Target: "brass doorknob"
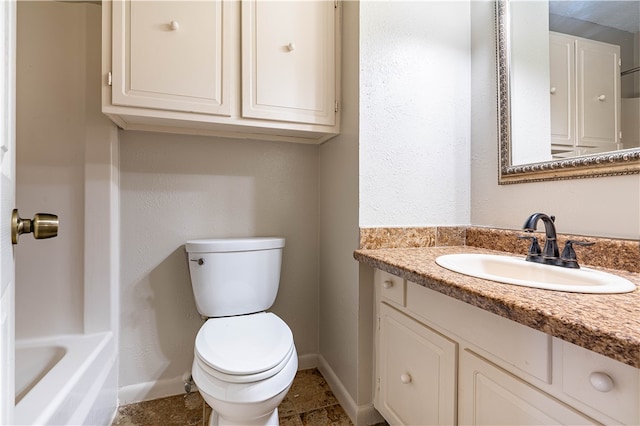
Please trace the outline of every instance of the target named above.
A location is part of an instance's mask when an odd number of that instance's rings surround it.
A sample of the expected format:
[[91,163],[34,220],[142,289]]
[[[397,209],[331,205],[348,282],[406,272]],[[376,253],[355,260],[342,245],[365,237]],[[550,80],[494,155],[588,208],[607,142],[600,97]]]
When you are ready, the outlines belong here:
[[59,220],[57,215],[45,213],[39,213],[34,215],[33,219],[23,219],[19,217],[18,209],[14,209],[12,213],[12,221],[11,225],[12,243],[17,245],[19,235],[26,233],[33,233],[34,239],[44,239],[58,236]]

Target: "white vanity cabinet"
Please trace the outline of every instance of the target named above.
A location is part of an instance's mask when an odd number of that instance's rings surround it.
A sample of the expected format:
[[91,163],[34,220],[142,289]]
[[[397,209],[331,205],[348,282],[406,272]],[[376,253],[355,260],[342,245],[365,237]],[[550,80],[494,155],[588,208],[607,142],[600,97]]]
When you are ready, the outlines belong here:
[[479,425],[514,424],[548,425],[561,424],[640,424],[640,370],[462,302],[383,271],[376,270],[374,276],[377,325],[375,338],[376,376],[374,407],[392,424],[475,424]]
[[550,63],[550,95],[552,152],[556,158],[610,151],[621,148],[620,121],[621,94],[620,89],[620,50],[619,46],[550,31],[549,41]]
[[339,75],[338,71],[339,39],[339,1],[288,1],[246,0],[150,1],[119,0],[103,2],[103,112],[123,129],[159,131],[310,143],[319,143],[339,133]]

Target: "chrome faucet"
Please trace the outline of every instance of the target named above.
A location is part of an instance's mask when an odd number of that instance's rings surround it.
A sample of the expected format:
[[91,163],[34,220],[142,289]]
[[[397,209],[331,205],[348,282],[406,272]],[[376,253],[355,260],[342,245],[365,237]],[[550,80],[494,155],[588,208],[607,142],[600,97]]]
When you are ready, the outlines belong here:
[[535,213],[525,220],[523,227],[524,231],[530,233],[535,231],[539,220],[542,220],[545,227],[545,240],[544,247],[541,251],[538,243],[537,238],[533,236],[523,236],[518,238],[528,239],[532,240],[526,260],[533,262],[565,267],[572,268],[579,268],[575,252],[573,249],[573,245],[587,246],[595,244],[591,242],[568,240],[561,256],[559,253],[555,224],[555,216],[551,216],[541,213]]

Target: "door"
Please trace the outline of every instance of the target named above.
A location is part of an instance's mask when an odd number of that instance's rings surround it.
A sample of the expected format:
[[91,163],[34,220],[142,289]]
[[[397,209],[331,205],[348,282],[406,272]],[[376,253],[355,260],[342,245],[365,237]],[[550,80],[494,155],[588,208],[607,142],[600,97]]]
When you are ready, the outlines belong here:
[[593,425],[598,423],[567,405],[546,394],[504,370],[482,359],[474,353],[468,350],[463,350],[460,357],[459,421],[459,425],[489,425],[493,426],[502,425],[528,425],[532,426],[551,425]]
[[376,407],[391,424],[416,425],[449,425],[455,423],[456,344],[443,336],[381,302],[379,306],[379,342],[378,395]]
[[234,47],[230,31],[234,28],[229,17],[230,3],[219,1],[113,1],[113,82],[112,101],[114,105],[129,106],[220,115],[230,116],[231,51]]
[[577,92],[579,124],[577,145],[583,147],[592,147],[597,149],[590,152],[605,152],[615,150],[619,141],[620,105],[620,68],[619,64],[620,46],[582,39],[578,39],[576,47],[577,63]]
[[0,2],[0,53],[0,91],[0,230],[0,396],[0,424],[11,424],[13,416],[14,396],[14,260],[10,226],[12,212],[15,202],[15,27],[16,23],[15,0]]
[[334,126],[336,122],[336,80],[335,51],[337,2],[323,1],[268,1],[253,0],[242,2],[242,117]]

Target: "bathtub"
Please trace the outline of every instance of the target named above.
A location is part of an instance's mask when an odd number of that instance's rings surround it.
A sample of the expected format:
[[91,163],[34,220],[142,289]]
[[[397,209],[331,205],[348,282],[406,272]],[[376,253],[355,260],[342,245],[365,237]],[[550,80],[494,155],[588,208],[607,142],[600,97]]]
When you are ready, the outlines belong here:
[[[16,350],[15,363],[16,403],[14,413],[14,423],[18,425],[77,424],[108,424],[108,420],[95,420],[99,418],[110,419],[112,407],[101,407],[105,386],[110,387],[110,374],[115,366],[116,351],[112,332],[81,335],[68,335],[16,341]],[[96,414],[96,410],[105,412]]]

